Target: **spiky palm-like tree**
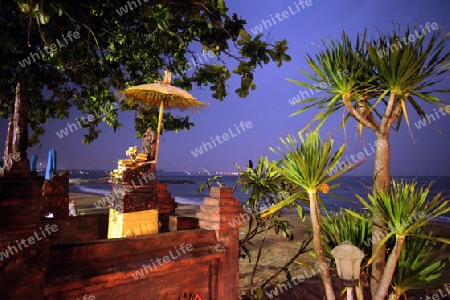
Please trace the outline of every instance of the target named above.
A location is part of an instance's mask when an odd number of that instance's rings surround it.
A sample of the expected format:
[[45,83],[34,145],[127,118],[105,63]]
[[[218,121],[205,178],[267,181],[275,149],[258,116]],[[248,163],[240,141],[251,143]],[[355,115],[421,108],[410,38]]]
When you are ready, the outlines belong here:
[[[419,101],[434,103],[440,102],[438,97],[431,95],[436,92],[449,92],[449,90],[433,90],[432,87],[443,79],[443,74],[450,70],[448,63],[450,59],[450,52],[445,51],[446,37],[442,37],[442,30],[427,33],[411,42],[407,38],[415,34],[416,26],[411,29],[407,28],[403,34],[397,28],[370,41],[366,39],[366,30],[363,35],[358,35],[354,44],[344,31],[340,40],[323,41],[325,48],[314,56],[307,55],[306,60],[313,73],[301,70],[304,75],[319,85],[313,85],[309,83],[290,79],[293,82],[305,87],[325,91],[324,96],[307,98],[297,103],[307,105],[294,113],[296,115],[313,108],[320,108],[319,112],[307,126],[318,120],[318,128],[324,123],[329,116],[343,109],[345,114],[341,126],[351,117],[357,120],[361,135],[364,127],[374,132],[376,137],[373,176],[373,190],[388,189],[390,179],[390,147],[389,138],[391,129],[398,130],[403,118],[409,124],[408,103],[420,117],[428,118]],[[382,246],[373,262],[371,286],[372,295],[377,290],[384,267],[386,251]],[[384,223],[374,213],[372,234],[377,235],[386,228]],[[378,243],[373,243],[373,250],[380,248]]]
[[[430,187],[422,187],[416,188],[417,182],[408,183],[403,181],[397,181],[393,180],[390,189],[374,191],[374,194],[368,194],[369,201],[365,201],[361,196],[357,195],[362,204],[373,214],[377,214],[379,218],[387,225],[389,229],[385,236],[380,242],[381,245],[385,244],[391,237],[395,236],[395,244],[387,260],[384,272],[381,278],[379,287],[371,299],[376,300],[384,300],[388,294],[388,290],[391,285],[394,273],[404,245],[406,237],[416,237],[424,239],[434,240],[448,244],[450,244],[450,239],[432,237],[421,232],[428,222],[437,217],[450,212],[450,203],[439,194],[435,195],[432,199],[428,199]],[[374,258],[378,250],[377,248],[372,257]]]
[[[292,136],[287,136],[285,139],[279,138],[286,149],[284,150],[280,147],[272,150],[283,158],[278,162],[273,162],[269,165],[288,181],[302,188],[308,193],[311,222],[313,234],[313,247],[314,251],[322,270],[320,274],[322,279],[327,300],[335,300],[335,295],[332,287],[329,269],[321,267],[329,264],[323,250],[323,244],[321,238],[321,230],[319,218],[319,192],[328,193],[329,189],[336,187],[338,185],[328,185],[331,181],[336,179],[351,168],[351,165],[344,168],[335,173],[335,168],[342,156],[346,145],[340,146],[334,154],[332,149],[334,142],[331,138],[322,140],[318,131],[312,131],[304,137],[299,133],[299,140]],[[263,215],[271,213],[296,201],[298,196],[294,194],[273,206],[264,212]]]
[[[442,257],[444,252],[448,250],[448,245],[436,241],[413,236],[414,237],[406,237],[404,246],[401,251],[393,281],[393,291],[388,299],[397,300],[402,296],[406,297],[406,292],[410,290],[429,289],[427,288],[441,286],[450,281],[450,274],[448,270],[450,266],[450,257]],[[422,233],[421,229],[418,233]]]

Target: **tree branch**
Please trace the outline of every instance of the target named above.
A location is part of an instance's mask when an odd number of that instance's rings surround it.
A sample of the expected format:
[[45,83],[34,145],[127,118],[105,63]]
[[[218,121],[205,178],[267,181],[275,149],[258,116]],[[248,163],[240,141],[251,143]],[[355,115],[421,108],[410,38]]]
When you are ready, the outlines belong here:
[[401,115],[402,109],[400,102],[397,102],[394,107],[393,112],[386,125],[389,129],[391,128],[393,123],[397,120],[397,118]]
[[307,247],[310,243],[312,239],[312,231],[310,230],[305,238],[305,239],[298,251],[287,263],[271,276],[263,282],[260,287],[263,289],[266,285],[270,283],[272,279],[276,278],[282,271],[287,269],[300,255],[309,251],[313,249],[311,248],[307,249]]
[[[396,95],[395,91],[391,91],[388,103],[379,128],[380,133],[384,135],[385,134],[389,132],[390,128],[389,121],[393,113],[394,106],[396,98],[397,95]],[[393,120],[390,124],[392,125]]]
[[369,120],[364,117],[355,109],[351,103],[349,95],[343,95],[343,101],[345,106],[351,115],[359,122],[364,126],[377,133],[380,129],[380,127],[375,124],[371,123]]
[[[375,119],[372,112],[374,107],[370,106],[367,112],[366,117],[368,120],[378,128],[380,127],[380,125]],[[365,99],[364,101],[366,101]]]

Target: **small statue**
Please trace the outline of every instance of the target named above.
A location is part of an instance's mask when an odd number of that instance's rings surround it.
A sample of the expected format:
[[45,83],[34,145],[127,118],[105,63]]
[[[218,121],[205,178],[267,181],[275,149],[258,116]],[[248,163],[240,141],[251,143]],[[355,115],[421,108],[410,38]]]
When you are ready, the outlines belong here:
[[143,136],[142,151],[145,154],[147,154],[147,160],[150,161],[155,159],[156,141],[156,135],[154,131],[153,132],[151,128],[148,128],[146,132],[145,132]]
[[69,203],[69,216],[74,216],[74,217],[78,215],[76,206],[76,202],[75,200],[71,200]]
[[172,75],[170,71],[166,68],[164,72],[164,78],[162,82],[162,83],[167,84],[171,84],[172,79]]
[[129,156],[130,159],[134,162],[136,160],[138,152],[138,147],[136,146],[132,146],[127,149],[129,150],[126,150],[126,155]]

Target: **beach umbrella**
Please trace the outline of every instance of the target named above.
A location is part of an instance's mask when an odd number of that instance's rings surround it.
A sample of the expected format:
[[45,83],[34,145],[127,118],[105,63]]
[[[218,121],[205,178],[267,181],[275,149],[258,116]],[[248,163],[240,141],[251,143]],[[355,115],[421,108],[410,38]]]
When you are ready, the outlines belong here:
[[50,180],[51,176],[56,169],[56,150],[53,148],[49,150],[47,165],[45,176],[45,180]]
[[33,154],[30,159],[30,167],[31,171],[36,171],[37,169],[36,170],[37,159],[37,155],[35,154]]
[[156,144],[155,163],[156,164],[158,157],[163,114],[164,109],[177,109],[181,111],[185,111],[188,110],[192,112],[201,110],[208,106],[209,104],[196,100],[194,97],[184,90],[175,86],[171,85],[171,74],[167,69],[164,73],[164,79],[162,82],[158,82],[129,87],[123,93],[125,97],[125,104],[132,105],[138,104],[142,107],[159,105],[159,113]]

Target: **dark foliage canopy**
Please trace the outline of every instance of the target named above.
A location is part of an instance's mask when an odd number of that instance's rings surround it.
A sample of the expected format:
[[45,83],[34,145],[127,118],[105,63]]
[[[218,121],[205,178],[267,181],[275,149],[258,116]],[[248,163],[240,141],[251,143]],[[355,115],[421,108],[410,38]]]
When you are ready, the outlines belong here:
[[[246,22],[237,15],[229,13],[223,0],[139,0],[129,1],[107,0],[74,1],[60,0],[7,0],[0,3],[0,116],[7,118],[13,113],[15,87],[19,82],[24,88],[30,105],[29,122],[34,134],[30,137],[30,145],[38,143],[40,135],[46,133],[41,125],[47,123],[50,118],[67,119],[71,107],[78,109],[81,115],[92,114],[104,114],[104,118],[99,118],[85,125],[86,131],[83,142],[88,143],[99,136],[99,122],[104,122],[116,130],[123,125],[118,121],[117,98],[113,91],[122,90],[129,86],[161,80],[162,71],[167,68],[177,75],[173,84],[188,90],[194,85],[210,87],[214,99],[223,100],[229,93],[227,83],[233,73],[240,78],[240,85],[235,92],[241,97],[246,97],[256,87],[253,81],[255,69],[274,61],[279,65],[291,59],[286,53],[288,48],[285,40],[271,43],[263,40],[262,35],[252,36],[244,30]],[[156,128],[156,108],[137,114],[136,127],[138,137],[149,126]],[[177,117],[165,112],[164,127],[166,131],[186,129],[193,125],[188,117]],[[122,105],[121,110],[134,110],[137,108]],[[230,71],[230,61],[237,66]]]

